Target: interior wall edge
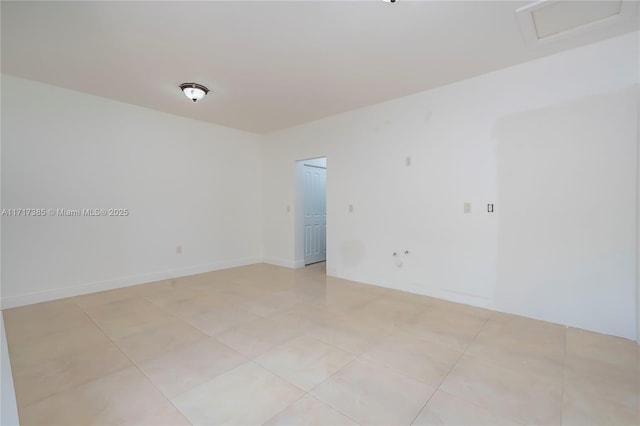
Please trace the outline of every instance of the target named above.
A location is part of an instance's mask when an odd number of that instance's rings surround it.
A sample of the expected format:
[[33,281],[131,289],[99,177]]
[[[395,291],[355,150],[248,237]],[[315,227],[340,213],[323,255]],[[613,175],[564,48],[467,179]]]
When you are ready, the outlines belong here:
[[19,420],[15,392],[11,370],[11,365],[2,314],[0,311],[0,371],[1,385],[0,394],[1,398],[0,407],[0,424],[8,426],[11,425],[19,425]]

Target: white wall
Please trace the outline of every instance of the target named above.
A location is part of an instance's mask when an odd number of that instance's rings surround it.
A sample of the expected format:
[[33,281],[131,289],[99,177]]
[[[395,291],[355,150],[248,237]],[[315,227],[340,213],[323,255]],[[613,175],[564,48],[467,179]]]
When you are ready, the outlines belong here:
[[[638,119],[638,36],[637,32],[440,88],[281,131],[266,138],[9,76],[2,75],[2,208],[129,208],[129,218],[3,217],[2,222],[2,307],[6,307],[257,261],[262,257],[272,263],[295,266],[295,160],[328,156],[328,271],[332,275],[488,307],[635,339],[637,327],[636,250],[636,223]],[[391,252],[409,250],[401,268],[396,267]],[[461,213],[465,201],[473,203],[472,214]],[[496,213],[486,213],[486,203],[495,203]],[[183,245],[183,255],[174,253],[177,244]],[[409,155],[413,165],[404,165]]]
[[[2,307],[8,307],[98,290],[260,261],[261,255],[261,136],[192,120],[10,76],[2,75],[2,208],[129,208],[129,217],[2,217]],[[198,107],[179,98],[186,108]],[[176,254],[176,245],[183,245],[182,255]]]
[[[635,276],[638,61],[638,33],[609,40],[411,96],[339,115],[269,135],[264,152],[264,256],[285,263],[294,263],[294,212],[287,212],[285,205],[295,205],[294,164],[299,159],[327,156],[328,273],[335,276],[449,299],[630,338],[636,338]],[[409,250],[401,268],[396,267],[391,252]],[[472,202],[472,214],[463,214],[463,202]],[[486,203],[495,203],[495,214],[486,213]],[[354,213],[348,213],[348,204],[354,204]],[[412,165],[404,165],[410,155]]]

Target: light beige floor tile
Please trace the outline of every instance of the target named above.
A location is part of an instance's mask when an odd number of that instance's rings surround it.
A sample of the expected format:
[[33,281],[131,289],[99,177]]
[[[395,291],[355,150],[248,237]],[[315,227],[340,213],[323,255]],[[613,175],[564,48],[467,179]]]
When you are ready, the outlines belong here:
[[124,421],[123,424],[134,426],[190,426],[191,424],[177,408],[170,403],[163,403],[160,408],[149,413],[144,413],[142,418]]
[[19,416],[22,425],[99,425],[140,424],[140,420],[170,409],[169,402],[135,367],[131,367],[93,381],[76,388],[62,392],[19,410]]
[[480,319],[487,320],[495,314],[495,312],[490,310],[474,306],[457,303],[441,299],[437,299],[433,298],[429,306],[428,312],[434,311],[437,313],[447,313],[451,314],[455,317],[474,317]]
[[484,360],[499,362],[502,366],[544,376],[550,379],[561,376],[564,368],[566,327],[558,325],[510,315],[496,313],[487,322],[468,348],[465,353]]
[[225,309],[218,309],[195,316],[186,318],[185,321],[197,328],[209,336],[215,336],[234,327],[249,323],[261,318],[257,315],[253,314],[239,308],[229,308]]
[[148,301],[141,298],[136,298],[94,306],[84,308],[87,313],[93,320],[110,338],[115,339],[121,338],[150,329],[155,328],[163,324],[174,322],[176,318]]
[[53,313],[43,318],[39,316],[32,317],[24,316],[20,316],[20,318],[13,317],[9,320],[5,321],[8,340],[16,344],[34,339],[38,339],[54,333],[63,332],[68,332],[77,329],[93,325],[93,321],[78,307],[71,307],[68,311]]
[[252,362],[248,362],[230,371],[216,377],[172,399],[174,404],[192,424],[211,425],[226,424],[251,425],[263,423],[288,406],[304,394],[301,390]]
[[520,370],[513,370],[502,367],[499,363],[490,362],[464,354],[439,388],[448,393],[480,406],[497,415],[527,424],[540,424],[551,425],[560,423],[562,411],[562,375],[553,380]]
[[362,307],[368,303],[380,297],[378,291],[363,289],[350,285],[346,282],[333,282],[327,278],[327,285],[324,297],[312,303],[316,304],[324,309],[329,313],[333,315],[345,315],[353,313],[354,309]]
[[290,287],[288,290],[297,294],[306,296],[312,299],[318,299],[326,297],[326,281],[324,275],[319,278],[310,277],[306,279],[302,279],[296,282],[294,286]]
[[113,343],[107,342],[65,355],[59,358],[51,359],[25,366],[20,363],[12,364],[15,390],[18,404],[22,407],[40,400],[59,392],[79,386],[98,378],[132,366],[131,362]]
[[477,311],[469,310],[465,308],[461,308],[455,304],[451,304],[445,308],[440,306],[430,309],[405,323],[402,329],[405,332],[430,341],[438,341],[461,350],[465,350],[482,328],[488,319],[481,310]]
[[184,319],[199,315],[213,310],[219,308],[223,307],[219,299],[213,296],[203,295],[196,295],[194,297],[167,304],[162,307],[167,312],[171,314]]
[[[640,415],[637,406],[637,393],[635,396],[635,404],[630,404],[629,396],[623,396],[618,400],[609,397],[614,396],[613,392],[608,394],[609,398],[605,399],[599,397],[603,390],[595,391],[592,389],[586,389],[569,383],[565,385],[564,393],[563,414],[562,424],[567,425],[600,425],[604,426],[617,425],[640,425]],[[635,405],[635,408],[630,408],[630,405]]]
[[379,366],[366,362],[356,360],[344,368],[311,391],[312,395],[331,406],[350,418],[361,424],[373,424],[384,425],[409,424],[420,411],[435,389],[421,382],[411,379],[388,368]]
[[241,304],[238,307],[253,314],[261,317],[265,317],[292,308],[297,305],[310,301],[314,298],[288,290],[283,290],[268,294]]
[[439,386],[441,382],[451,369],[456,361],[462,354],[461,350],[440,343],[436,341],[429,341],[399,332],[394,332],[360,357],[364,360],[387,366],[397,371],[427,384],[435,388]]
[[89,304],[91,305],[81,307],[92,319],[100,319],[104,317],[108,318],[116,316],[128,316],[136,314],[146,314],[151,315],[158,312],[167,315],[166,313],[147,300],[141,297],[134,297],[101,304]]
[[264,425],[269,426],[283,425],[281,426],[338,426],[345,425],[354,426],[358,424],[317,399],[307,394],[302,398],[295,402],[270,420]]
[[72,298],[66,298],[57,300],[29,305],[20,307],[2,310],[5,324],[16,324],[22,321],[27,320],[31,321],[44,320],[52,316],[65,313],[71,310],[77,310],[78,308]]
[[97,306],[109,303],[121,301],[139,297],[138,293],[134,289],[133,287],[128,287],[124,288],[93,293],[74,297],[73,299],[79,306],[84,307]]
[[[215,309],[231,309],[248,301],[255,297],[258,297],[268,292],[262,289],[256,292],[257,295],[250,294],[250,295],[243,294],[241,290],[237,288],[222,288],[215,286],[210,287],[206,286],[202,286],[198,291],[214,299],[216,305]],[[251,293],[249,290],[247,293]]]
[[352,353],[356,355],[360,355],[375,345],[392,332],[394,325],[368,321],[362,319],[343,316],[344,317],[332,317],[318,324],[307,333],[318,339]]
[[185,346],[203,339],[208,338],[205,334],[188,324],[180,320],[175,320],[172,322],[164,324],[115,340],[116,343],[127,356],[134,362],[139,362],[155,356],[160,353],[163,353],[179,349]]
[[570,328],[567,337],[567,350],[565,364],[565,379],[564,392],[565,422],[575,422],[587,416],[593,416],[594,422],[605,423],[612,419],[617,419],[621,422],[629,422],[629,417],[634,418],[640,407],[639,401],[640,393],[638,378],[638,349],[635,342]]
[[250,358],[255,358],[270,349],[280,344],[304,334],[312,325],[290,316],[283,314],[259,320],[233,328],[226,332],[216,336],[218,340]]
[[565,371],[565,388],[570,388],[578,392],[589,394],[596,398],[622,403],[632,409],[638,408],[638,393],[637,370],[630,368],[623,368],[617,365],[581,357],[575,355],[567,356]]
[[638,365],[637,350],[637,343],[623,338],[615,337],[569,327],[567,330],[567,343],[566,345],[567,357],[581,357],[625,368],[632,368],[636,369]]
[[137,364],[147,377],[169,398],[173,397],[207,381],[220,374],[247,362],[247,359],[235,351],[211,338],[207,338],[174,351],[168,352],[159,351],[156,357],[148,359]]
[[[464,305],[326,276],[324,263],[296,270],[261,264],[256,264],[5,310],[4,319],[22,423],[171,425],[188,424],[187,419],[157,391],[157,387],[190,409],[197,422],[300,424],[349,424],[350,420],[366,423],[407,424],[415,418],[415,424],[501,424],[516,421],[541,424],[639,424],[640,351],[635,342]],[[135,369],[110,339],[122,345],[148,378]],[[325,399],[324,403],[308,395],[296,402],[303,391],[288,380]],[[445,380],[437,394],[422,408],[443,376]],[[450,371],[452,359],[466,349],[466,353]],[[208,398],[214,394],[226,394],[231,389],[229,398]],[[272,372],[246,360],[253,357]]]
[[255,362],[282,377],[307,392],[354,359],[354,355],[309,336],[302,336],[272,349],[255,359]]
[[372,321],[381,321],[388,324],[393,324],[397,326],[402,325],[406,322],[415,318],[425,310],[425,306],[418,304],[395,298],[387,297],[389,298],[378,298],[353,311],[350,316]]
[[157,306],[164,308],[164,307],[198,297],[200,293],[198,293],[195,289],[175,288],[170,288],[162,291],[154,292],[148,291],[144,292],[144,299],[152,303]]
[[468,402],[439,389],[420,413],[412,424],[415,425],[427,425],[432,426],[443,425],[463,425],[486,426],[509,425],[519,425],[520,423],[500,417],[481,407]]
[[568,358],[565,370],[563,424],[583,424],[587,421],[591,424],[609,425],[614,424],[638,424],[640,390],[637,375],[632,373],[632,368],[623,368],[619,364],[605,362],[592,358],[571,354]]
[[12,339],[8,339],[8,347],[12,368],[28,368],[51,359],[55,359],[91,348],[101,344],[110,342],[109,338],[95,325],[91,321],[85,320],[80,327],[67,331],[62,331],[49,334],[40,338],[17,342]]
[[317,302],[311,302],[298,305],[283,312],[286,314],[298,318],[304,321],[310,321],[314,323],[321,324],[339,317],[333,315]]

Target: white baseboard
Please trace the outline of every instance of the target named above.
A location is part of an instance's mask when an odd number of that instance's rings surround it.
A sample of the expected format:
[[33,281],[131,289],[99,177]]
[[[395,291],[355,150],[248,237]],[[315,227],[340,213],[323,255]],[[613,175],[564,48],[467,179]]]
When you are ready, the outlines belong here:
[[479,307],[492,310],[495,310],[492,299],[476,295],[454,291],[437,287],[426,286],[415,283],[411,283],[398,290],[400,290],[422,295],[432,297],[457,303]]
[[297,268],[296,269],[300,268],[304,268],[306,265],[304,260],[297,260],[293,262],[293,268]]
[[188,267],[164,271],[142,274],[99,281],[68,287],[2,298],[0,300],[0,309],[5,309],[76,296],[102,291],[126,287],[134,285],[214,271],[224,269],[258,263],[261,263],[261,259],[256,257],[196,265]]

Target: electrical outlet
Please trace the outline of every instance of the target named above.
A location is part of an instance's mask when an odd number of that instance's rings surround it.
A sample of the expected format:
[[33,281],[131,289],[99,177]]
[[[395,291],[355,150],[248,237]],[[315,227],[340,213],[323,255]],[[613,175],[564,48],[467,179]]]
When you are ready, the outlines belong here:
[[176,254],[182,254],[182,245],[177,245],[176,248]]

